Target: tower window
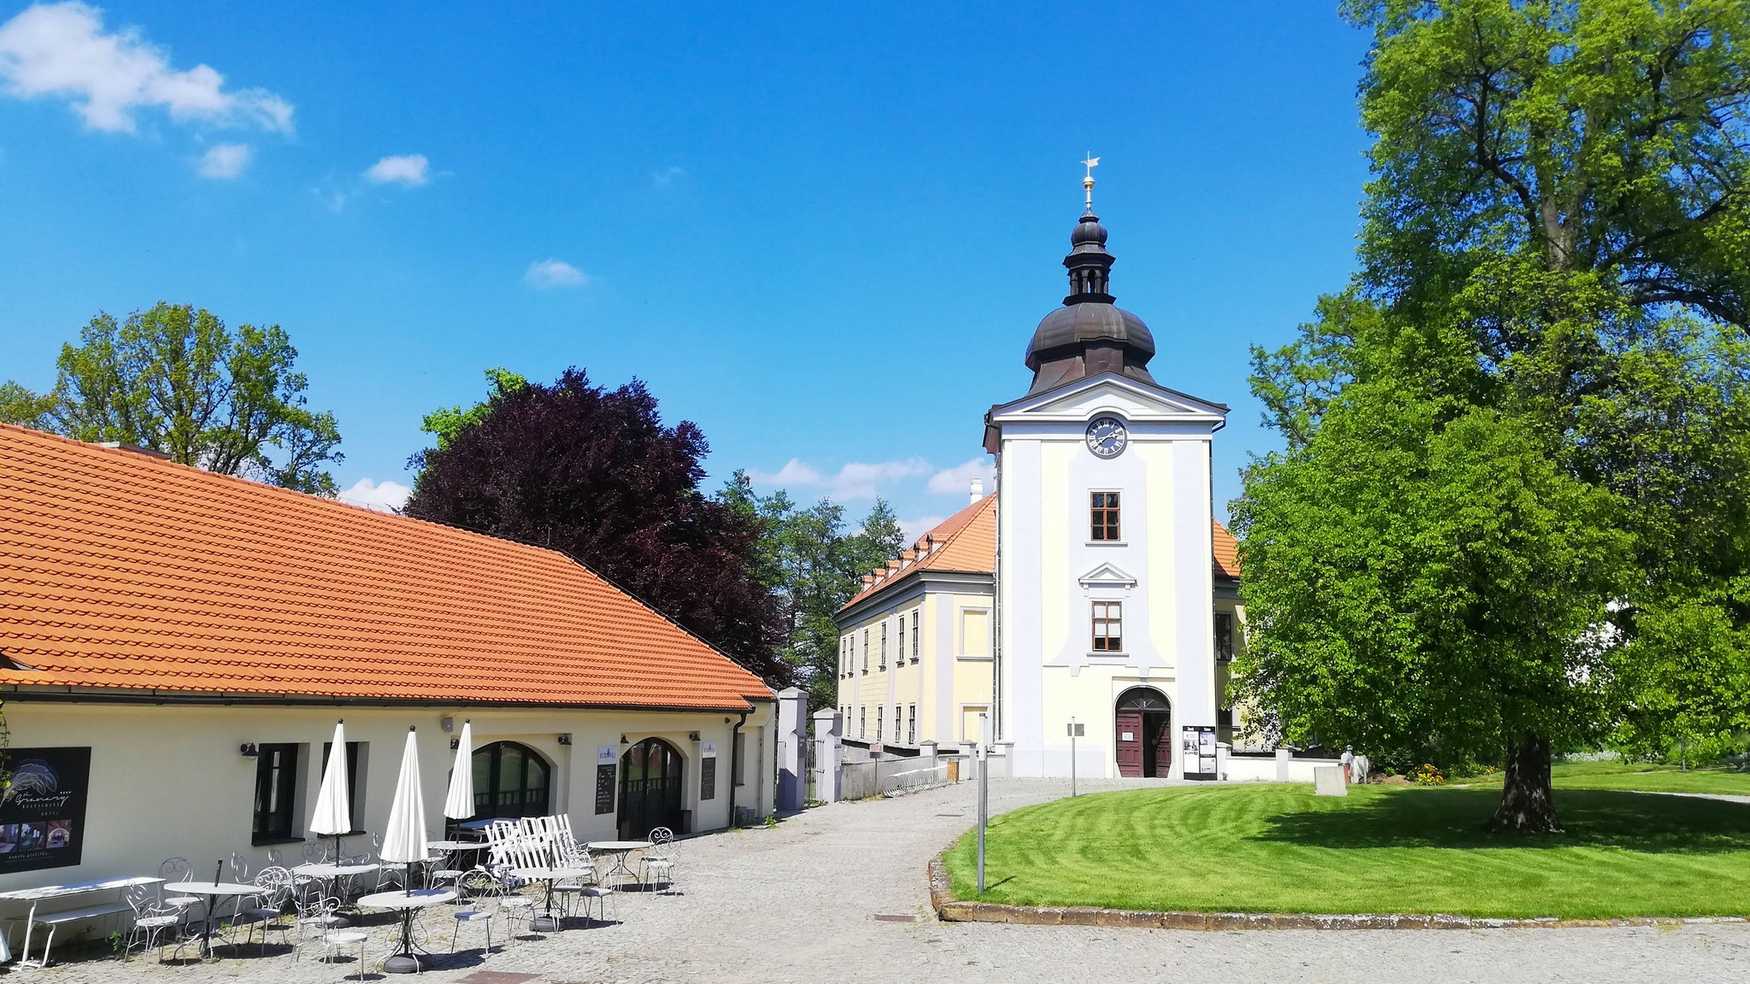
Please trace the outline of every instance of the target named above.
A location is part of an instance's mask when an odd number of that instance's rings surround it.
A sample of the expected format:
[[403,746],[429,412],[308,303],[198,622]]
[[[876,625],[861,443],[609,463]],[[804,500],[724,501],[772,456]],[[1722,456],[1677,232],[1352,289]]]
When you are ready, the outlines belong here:
[[1121,602],[1096,601],[1092,603],[1092,647],[1095,652],[1122,652],[1122,623]]
[[1094,541],[1116,541],[1120,539],[1120,492],[1092,492],[1091,496],[1090,523],[1090,539]]

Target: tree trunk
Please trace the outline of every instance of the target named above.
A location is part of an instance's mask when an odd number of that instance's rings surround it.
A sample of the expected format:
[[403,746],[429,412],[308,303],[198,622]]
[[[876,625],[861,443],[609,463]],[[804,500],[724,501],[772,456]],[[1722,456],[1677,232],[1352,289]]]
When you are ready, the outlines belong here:
[[1532,736],[1523,736],[1508,743],[1502,798],[1488,825],[1491,831],[1525,833],[1560,833],[1561,829],[1554,807],[1551,783],[1551,749],[1548,740]]

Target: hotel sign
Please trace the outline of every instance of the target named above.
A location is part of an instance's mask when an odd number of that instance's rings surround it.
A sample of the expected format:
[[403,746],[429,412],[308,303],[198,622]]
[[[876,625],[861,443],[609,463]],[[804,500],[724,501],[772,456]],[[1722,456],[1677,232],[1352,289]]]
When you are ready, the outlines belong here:
[[0,795],[0,874],[73,866],[81,862],[90,769],[91,747],[63,747],[55,748],[13,748],[5,754],[11,783]]

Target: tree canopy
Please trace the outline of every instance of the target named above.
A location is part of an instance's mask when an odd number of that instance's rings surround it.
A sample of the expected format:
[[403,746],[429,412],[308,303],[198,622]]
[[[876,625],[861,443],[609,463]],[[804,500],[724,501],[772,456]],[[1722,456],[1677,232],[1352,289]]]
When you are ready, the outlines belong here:
[[0,386],[0,419],[55,431],[82,441],[122,443],[164,453],[177,462],[225,474],[238,474],[305,492],[331,496],[337,491],[328,467],[341,461],[339,428],[333,414],[308,408],[306,375],[296,369],[297,351],[281,327],[243,324],[234,331],[207,309],[161,302],[120,322],[100,313],[82,329],[79,344],[64,344],[57,361],[58,378],[52,391],[39,395],[12,381]]
[[1287,447],[1252,463],[1233,513],[1247,564],[1242,588],[1256,637],[1237,667],[1236,690],[1291,741],[1355,742],[1378,756],[1503,762],[1508,769],[1496,826],[1529,831],[1558,828],[1548,781],[1550,751],[1606,738],[1641,748],[1745,726],[1750,705],[1743,577],[1750,572],[1750,294],[1750,160],[1745,145],[1750,82],[1750,6],[1726,0],[1545,0],[1382,0],[1344,5],[1375,36],[1361,85],[1362,119],[1374,138],[1357,277],[1281,350],[1254,349],[1252,385]]
[[778,601],[783,634],[778,649],[779,657],[797,669],[797,683],[808,690],[811,707],[830,707],[836,702],[838,631],[834,615],[859,589],[861,576],[896,555],[905,540],[891,507],[879,497],[857,527],[848,527],[843,506],[824,498],[807,508],[798,507],[782,489],[761,497],[744,471],[737,470],[718,495],[720,500],[761,523],[762,535],[755,569]]
[[439,435],[442,445],[417,456],[422,466],[406,508],[407,514],[561,551],[590,567],[779,687],[789,685],[794,670],[776,654],[783,633],[776,598],[760,576],[762,528],[756,518],[700,491],[707,440],[694,423],[663,424],[655,397],[637,380],[611,390],[592,384],[584,370],[572,368],[550,384],[501,385],[497,379],[481,413],[466,412],[467,423]]

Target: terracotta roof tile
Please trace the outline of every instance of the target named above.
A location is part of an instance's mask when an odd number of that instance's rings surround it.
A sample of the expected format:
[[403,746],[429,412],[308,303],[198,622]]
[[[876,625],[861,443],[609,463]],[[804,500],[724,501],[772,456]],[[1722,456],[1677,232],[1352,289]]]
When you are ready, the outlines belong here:
[[553,551],[200,471],[129,451],[101,447],[0,424],[0,653],[18,669],[0,669],[0,683],[420,701],[737,709],[772,693],[757,677],[585,567]]
[[997,496],[993,493],[970,504],[935,527],[902,552],[900,565],[890,564],[881,574],[842,607],[841,611],[881,592],[921,571],[992,574],[995,568],[997,532],[996,516]]
[[1215,577],[1239,581],[1241,573],[1237,542],[1229,530],[1218,521],[1212,521],[1213,529],[1213,561]]

